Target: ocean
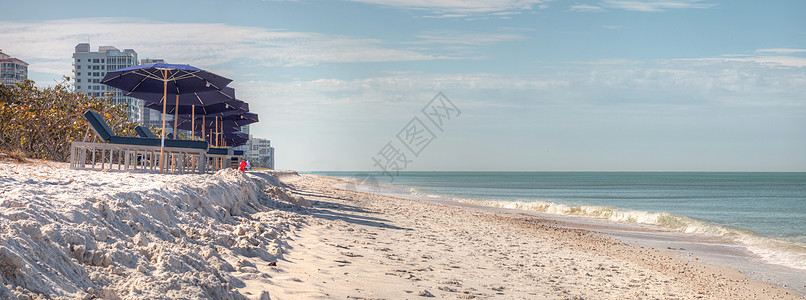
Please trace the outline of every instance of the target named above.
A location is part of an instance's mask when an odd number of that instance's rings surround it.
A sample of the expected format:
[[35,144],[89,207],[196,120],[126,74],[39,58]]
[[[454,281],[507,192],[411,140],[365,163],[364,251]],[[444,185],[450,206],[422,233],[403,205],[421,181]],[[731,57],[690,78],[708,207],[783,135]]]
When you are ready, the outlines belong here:
[[[449,201],[559,215],[588,217],[609,222],[658,226],[684,235],[715,237],[735,243],[763,263],[784,267],[782,272],[794,270],[806,274],[806,173],[766,173],[640,172],[422,172],[406,171],[392,178],[376,173],[347,172],[315,172],[314,174],[336,177],[377,187],[378,192],[423,200]],[[790,278],[784,282],[802,279]],[[801,291],[805,287],[794,286]]]

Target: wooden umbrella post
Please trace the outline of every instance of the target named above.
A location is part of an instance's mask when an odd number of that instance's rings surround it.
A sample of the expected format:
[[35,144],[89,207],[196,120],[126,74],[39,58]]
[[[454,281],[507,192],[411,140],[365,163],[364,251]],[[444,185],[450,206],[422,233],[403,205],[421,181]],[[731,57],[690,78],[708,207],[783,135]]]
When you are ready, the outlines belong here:
[[191,116],[192,122],[191,130],[192,132],[192,139],[195,139],[195,105],[192,105],[192,112],[191,110],[192,118]]
[[163,174],[164,166],[164,150],[165,128],[165,120],[167,109],[167,68],[164,72],[164,90],[163,105],[162,128],[161,136],[160,159],[160,174]]
[[[219,120],[217,116],[216,119],[216,147],[220,147],[219,141],[220,129]],[[220,169],[223,168],[223,160],[222,162],[220,158],[219,160],[219,164],[218,168]]]
[[[174,140],[178,139],[177,127],[178,117],[178,109],[179,95],[177,90],[174,112],[175,111],[173,132],[172,130]],[[175,173],[175,163],[176,159],[173,153],[171,155],[171,173]]]
[[178,113],[179,95],[177,90],[177,92],[174,111],[175,111],[174,122],[173,135],[174,133],[173,139],[178,139],[177,127],[178,123]]

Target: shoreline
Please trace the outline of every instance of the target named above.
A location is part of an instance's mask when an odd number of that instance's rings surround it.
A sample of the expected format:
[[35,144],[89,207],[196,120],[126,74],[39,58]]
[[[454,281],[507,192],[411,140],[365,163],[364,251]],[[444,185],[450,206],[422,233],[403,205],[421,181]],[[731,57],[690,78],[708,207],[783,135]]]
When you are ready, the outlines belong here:
[[[307,289],[302,293],[277,294],[289,297],[297,296],[406,298],[424,294],[444,298],[482,298],[502,296],[508,298],[632,298],[637,297],[690,299],[697,298],[800,299],[797,291],[750,279],[737,270],[681,259],[671,251],[632,245],[596,231],[565,226],[556,220],[532,215],[502,215],[489,210],[428,202],[336,188],[334,184],[346,182],[338,178],[304,174],[280,179],[291,186],[317,208],[335,211],[346,206],[352,209],[343,211],[354,221],[366,217],[388,221],[381,227],[338,219],[312,227],[319,238],[306,237],[285,255],[291,264],[301,263],[317,265],[316,270],[285,270],[297,279],[309,278],[311,283],[321,281],[331,287],[348,282],[356,286],[351,292],[339,286],[338,291]],[[364,280],[380,280],[392,275],[406,277],[405,283],[391,282],[368,289],[360,282]],[[316,248],[317,242],[333,245],[335,254],[328,254]],[[379,250],[395,253],[391,256],[378,256]],[[462,282],[461,289],[444,283]]]
[[[624,222],[594,215],[578,214],[564,214],[530,209],[532,203],[488,200],[457,199],[448,197],[429,194],[425,195],[403,192],[416,187],[401,185],[387,184],[367,186],[357,185],[351,179],[312,174],[343,182],[335,187],[350,190],[384,195],[398,198],[463,207],[480,211],[511,216],[528,216],[553,220],[567,228],[582,229],[602,233],[629,244],[674,252],[681,259],[737,270],[753,279],[794,290],[802,295],[806,295],[806,270],[770,262],[750,249],[748,245],[734,237],[703,233],[688,233],[658,224],[635,222]],[[669,213],[642,212],[621,208],[608,208],[614,211],[653,214],[671,214]],[[739,232],[740,230],[724,227],[725,232]],[[692,220],[699,225],[706,225],[707,222]],[[753,237],[772,240],[761,236]],[[713,224],[707,226],[720,226]]]

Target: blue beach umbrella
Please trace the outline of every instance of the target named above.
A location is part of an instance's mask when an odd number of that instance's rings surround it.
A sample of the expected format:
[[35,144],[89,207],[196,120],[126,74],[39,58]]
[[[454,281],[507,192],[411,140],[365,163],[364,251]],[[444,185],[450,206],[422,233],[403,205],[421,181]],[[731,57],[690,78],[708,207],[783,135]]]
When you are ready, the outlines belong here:
[[251,124],[259,121],[257,114],[248,112],[238,111],[234,113],[222,113],[222,116],[216,116],[212,118],[208,118],[199,120],[198,117],[195,122],[193,122],[187,119],[183,119],[178,126],[178,128],[188,130],[191,128],[192,124],[204,122],[204,126],[207,128],[215,128],[215,131],[218,135],[213,139],[218,145],[221,140],[220,137],[228,132],[239,131],[241,126]]
[[[185,117],[194,115],[199,116],[205,115],[206,116],[212,116],[226,112],[239,110],[244,111],[249,111],[249,104],[240,100],[235,99],[233,100],[228,100],[218,103],[203,105],[184,105],[180,103],[178,106],[172,103],[168,103],[166,107],[169,114],[176,114],[184,118]],[[148,103],[144,107],[157,110],[162,110],[162,103]]]
[[[145,107],[152,109],[160,110],[162,106],[166,106],[166,113],[174,113],[174,133],[176,130],[178,111],[174,108],[185,106],[189,108],[191,115],[195,115],[196,111],[195,107],[200,107],[200,114],[206,114],[204,107],[211,105],[223,103],[230,101],[236,101],[234,88],[225,87],[222,89],[209,91],[177,94],[175,99],[167,99],[167,101],[163,101],[163,95],[161,94],[138,92],[132,92],[126,95],[146,101]],[[176,134],[173,135],[176,139]]]
[[[162,140],[165,136],[165,118],[167,107],[168,92],[174,95],[190,94],[201,92],[221,90],[233,80],[189,65],[157,63],[158,64],[140,65],[108,72],[101,83],[123,90],[126,96],[149,94],[162,94],[163,113],[162,132]],[[160,171],[163,172],[164,166],[162,158],[160,164]],[[164,151],[164,141],[161,145],[161,158]]]
[[[216,122],[219,122],[218,126],[229,127],[239,127],[250,124],[255,123],[259,121],[258,115],[250,112],[236,112],[234,113],[224,113],[214,118],[207,118],[204,125],[209,127],[216,126]],[[185,118],[180,118],[181,120],[178,126],[179,129],[187,130],[191,129],[192,120]],[[197,117],[195,122],[202,123],[201,119]]]
[[[174,122],[173,131],[176,132],[178,123],[183,117],[189,117],[195,119],[196,116],[205,116],[220,112],[228,107],[236,107],[241,106],[242,101],[235,99],[235,89],[228,87],[222,89],[204,92],[198,92],[178,95],[175,101],[169,99],[163,103],[161,95],[149,93],[131,93],[131,96],[147,101],[146,108],[159,110],[165,105],[166,113],[174,114]],[[192,123],[194,130],[194,136],[196,126]],[[174,138],[178,137],[175,133]]]
[[[238,100],[234,100],[221,103],[200,107],[192,107],[181,105],[171,109],[177,112],[178,129],[191,130],[196,134],[197,124],[201,124],[202,128],[216,128],[216,131],[221,133],[222,123],[224,119],[234,119],[235,115],[247,113],[249,108],[248,103]],[[220,142],[220,139],[216,139],[215,142]],[[205,136],[203,129],[202,132]]]

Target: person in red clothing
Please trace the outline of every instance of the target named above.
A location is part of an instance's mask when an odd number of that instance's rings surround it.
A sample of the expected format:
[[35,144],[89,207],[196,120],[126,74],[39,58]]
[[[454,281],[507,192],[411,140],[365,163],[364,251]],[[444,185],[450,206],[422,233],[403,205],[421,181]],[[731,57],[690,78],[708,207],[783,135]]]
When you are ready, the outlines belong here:
[[240,162],[239,171],[246,173],[245,172],[245,168],[247,167],[247,163],[246,161],[242,161]]

